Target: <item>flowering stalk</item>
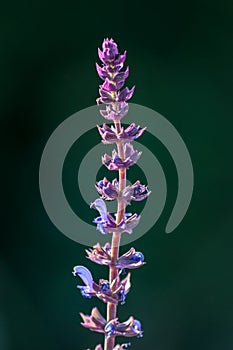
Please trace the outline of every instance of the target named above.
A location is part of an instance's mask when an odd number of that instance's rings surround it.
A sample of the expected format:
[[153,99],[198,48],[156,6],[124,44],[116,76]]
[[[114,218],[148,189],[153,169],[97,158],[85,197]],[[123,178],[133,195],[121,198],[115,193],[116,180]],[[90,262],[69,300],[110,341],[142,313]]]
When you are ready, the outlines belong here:
[[[114,232],[112,237],[111,252],[111,262],[109,274],[109,280],[111,284],[118,275],[118,269],[115,265],[119,256],[119,249],[120,245],[121,233]],[[119,168],[119,187],[118,204],[116,222],[117,227],[123,219],[124,221],[125,211],[125,204],[122,199],[122,194],[126,186],[126,168]],[[107,306],[107,321],[109,321],[116,318],[116,311],[117,305],[113,303],[109,302]],[[125,160],[125,155],[124,148],[122,142],[117,142],[117,146],[119,158],[124,162]],[[114,346],[114,342],[115,338],[113,337],[105,338],[105,343],[104,350],[111,350]],[[121,129],[120,125],[120,121],[116,120],[115,122],[116,135],[119,135]]]
[[[131,234],[133,229],[139,222],[141,216],[125,212],[126,206],[130,204],[131,200],[138,201],[142,200],[150,194],[146,186],[137,181],[132,186],[126,186],[126,170],[131,166],[136,163],[141,153],[135,150],[130,142],[141,136],[145,129],[133,123],[125,129],[121,125],[121,120],[128,112],[128,101],[134,93],[134,87],[130,90],[126,87],[121,90],[129,73],[129,66],[124,72],[122,70],[126,57],[126,51],[119,55],[117,44],[111,39],[103,39],[102,50],[98,49],[99,58],[102,62],[102,68],[96,63],[96,68],[100,78],[104,81],[99,90],[100,97],[96,99],[98,104],[103,103],[106,109],[99,111],[105,119],[114,123],[111,127],[104,123],[102,127],[97,126],[104,144],[116,144],[117,150],[113,150],[112,155],[104,154],[101,161],[110,170],[118,170],[119,178],[109,182],[106,177],[95,185],[101,197],[92,202],[91,206],[99,211],[100,216],[94,220],[98,230],[103,234],[113,233],[111,244],[107,243],[102,248],[98,242],[93,248],[86,250],[88,259],[98,264],[109,266],[109,280],[100,279],[98,283],[94,282],[90,271],[85,266],[75,266],[73,272],[74,276],[79,276],[85,284],[78,287],[84,297],[89,298],[96,296],[107,304],[107,316],[106,320],[95,307],[90,315],[81,314],[83,321],[82,325],[91,330],[105,334],[104,350],[120,350],[128,347],[130,343],[115,345],[115,336],[135,337],[142,337],[141,323],[132,316],[125,322],[119,322],[116,313],[118,303],[124,304],[130,288],[130,272],[123,280],[121,276],[122,270],[138,268],[144,264],[144,255],[132,248],[120,257],[119,252],[121,235],[126,232]],[[117,200],[117,206],[116,220],[107,210],[105,200]],[[99,343],[94,350],[103,350]]]

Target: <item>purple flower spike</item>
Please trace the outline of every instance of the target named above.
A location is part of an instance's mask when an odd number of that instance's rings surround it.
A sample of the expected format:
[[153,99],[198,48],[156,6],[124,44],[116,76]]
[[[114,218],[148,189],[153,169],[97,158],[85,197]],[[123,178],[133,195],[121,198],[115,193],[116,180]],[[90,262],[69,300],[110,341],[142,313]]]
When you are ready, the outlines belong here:
[[112,320],[107,323],[104,329],[106,334],[106,338],[108,338],[114,336],[119,336],[132,337],[136,336],[138,337],[142,337],[141,323],[137,320],[136,320],[131,316],[128,320],[122,323],[119,323],[118,318]]
[[103,124],[103,126],[101,127],[97,125],[98,130],[102,138],[102,142],[105,144],[110,144],[120,142],[118,141],[125,142],[130,142],[136,139],[141,136],[146,129],[146,127],[140,130],[140,126],[136,126],[133,122],[130,126],[125,129],[122,126],[120,133],[117,133],[115,128],[114,127],[114,126],[109,127],[107,124]]
[[[91,315],[80,314],[83,320],[82,325],[90,330],[104,334],[104,349],[113,350],[123,350],[129,347],[131,343],[115,344],[115,337],[119,336],[130,337],[142,337],[141,323],[132,316],[124,322],[120,322],[117,317],[117,308],[119,304],[123,305],[131,288],[131,271],[125,276],[125,269],[133,270],[145,264],[143,253],[132,248],[119,257],[119,253],[122,232],[131,234],[140,221],[140,215],[125,212],[132,200],[139,201],[148,197],[150,192],[146,186],[141,184],[139,180],[127,187],[127,169],[137,162],[141,153],[133,148],[131,142],[139,138],[147,128],[133,123],[123,128],[120,120],[127,115],[129,108],[128,102],[134,94],[135,86],[131,88],[125,87],[125,82],[129,75],[129,67],[125,66],[126,52],[120,53],[117,45],[112,38],[105,38],[101,47],[97,50],[101,63],[96,63],[96,70],[102,82],[99,86],[99,95],[96,102],[105,106],[100,111],[101,115],[108,121],[97,127],[104,144],[117,144],[111,154],[103,154],[102,163],[110,170],[118,171],[118,177],[110,181],[105,177],[96,183],[95,187],[99,194],[99,198],[92,202],[90,206],[98,211],[99,215],[93,221],[96,225],[96,229],[102,234],[112,234],[111,243],[106,243],[102,246],[98,243],[91,248],[86,249],[87,258],[100,265],[108,266],[109,272],[109,280],[101,278],[95,283],[91,273],[86,267],[78,265],[73,268],[73,275],[80,277],[83,283],[77,287],[85,298],[97,297],[107,305],[107,316],[105,320],[96,307],[92,309]],[[116,200],[117,204],[117,213],[110,215],[105,201]],[[94,350],[103,350],[103,346],[99,343]]]
[[141,185],[139,180],[132,185],[126,187],[123,192],[122,196],[125,201],[127,205],[131,203],[129,202],[132,200],[136,201],[140,201],[146,198],[150,195],[151,191],[148,190],[147,186],[143,185]]
[[125,160],[122,160],[118,155],[116,151],[117,150],[113,150],[112,155],[112,157],[107,154],[105,154],[102,158],[102,163],[110,170],[118,170],[122,168],[128,168],[136,163],[139,158],[141,154],[141,152],[135,151],[132,145],[128,143],[127,142],[124,146],[125,156]]
[[104,179],[98,182],[95,187],[96,187],[97,191],[103,196],[100,198],[108,200],[113,200],[118,198],[118,183],[117,179],[113,179],[112,183],[108,181],[106,177],[104,177]]

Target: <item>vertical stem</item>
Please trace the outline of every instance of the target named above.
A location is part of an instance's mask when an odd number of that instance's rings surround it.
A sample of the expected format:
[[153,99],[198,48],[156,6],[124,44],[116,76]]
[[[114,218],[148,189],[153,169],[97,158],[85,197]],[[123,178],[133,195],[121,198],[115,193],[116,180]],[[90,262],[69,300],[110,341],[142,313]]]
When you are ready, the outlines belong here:
[[[117,276],[118,274],[118,268],[115,266],[118,259],[121,235],[121,233],[115,232],[112,237],[111,248],[111,263],[109,273],[109,279],[110,285]],[[119,191],[118,204],[116,222],[117,226],[124,218],[125,214],[125,204],[122,199],[122,192],[126,186],[126,170],[127,169],[123,168],[119,170]],[[107,305],[107,322],[115,318],[116,318],[117,304],[112,303],[108,302]],[[115,337],[111,337],[107,339],[105,338],[104,350],[113,350],[115,342]],[[123,161],[125,156],[124,153],[124,145],[122,142],[118,142],[117,145],[118,155]],[[121,126],[120,121],[115,121],[115,126],[117,134],[121,131]]]

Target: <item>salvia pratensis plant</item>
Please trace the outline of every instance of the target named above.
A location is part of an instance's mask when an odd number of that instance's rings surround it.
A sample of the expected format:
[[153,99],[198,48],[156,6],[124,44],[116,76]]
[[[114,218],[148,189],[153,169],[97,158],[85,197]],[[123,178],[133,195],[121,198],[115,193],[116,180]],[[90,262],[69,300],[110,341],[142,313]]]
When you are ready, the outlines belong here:
[[[140,267],[144,264],[144,257],[142,253],[132,248],[119,257],[120,240],[123,233],[131,234],[133,229],[139,224],[140,215],[125,212],[126,206],[133,201],[140,201],[146,198],[150,193],[147,186],[141,184],[139,180],[130,186],[126,186],[126,170],[137,162],[141,153],[134,149],[131,142],[141,136],[145,129],[132,123],[127,128],[121,127],[121,120],[128,112],[129,107],[127,102],[133,95],[135,87],[131,88],[123,87],[129,74],[129,67],[123,69],[126,58],[126,50],[123,54],[119,53],[117,45],[114,40],[109,38],[103,40],[102,50],[98,49],[98,53],[101,64],[96,63],[96,67],[99,77],[104,81],[99,90],[99,96],[96,104],[103,104],[105,109],[100,110],[101,115],[113,125],[105,124],[97,127],[104,144],[116,144],[116,149],[112,150],[112,155],[104,154],[101,161],[110,171],[114,170],[119,172],[118,178],[110,182],[106,177],[95,184],[100,197],[91,204],[91,208],[98,210],[99,216],[93,221],[97,226],[97,230],[102,234],[112,234],[111,244],[107,242],[103,247],[98,243],[92,248],[86,250],[87,256],[90,260],[100,265],[105,265],[109,267],[109,280],[101,279],[97,282],[94,281],[91,273],[85,266],[75,266],[73,270],[74,276],[79,276],[84,284],[77,286],[81,293],[86,298],[97,297],[107,304],[107,317],[102,316],[97,308],[93,308],[90,315],[81,314],[82,320],[82,325],[90,330],[104,334],[104,350],[118,350],[125,349],[131,344],[129,343],[115,345],[115,336],[134,337],[142,337],[143,332],[140,321],[131,316],[125,321],[119,321],[117,317],[117,304],[123,305],[131,287],[130,278],[130,272],[123,278],[123,271],[134,269]],[[117,200],[117,212],[115,218],[109,213],[105,201]],[[94,350],[103,350],[102,345],[98,344]]]

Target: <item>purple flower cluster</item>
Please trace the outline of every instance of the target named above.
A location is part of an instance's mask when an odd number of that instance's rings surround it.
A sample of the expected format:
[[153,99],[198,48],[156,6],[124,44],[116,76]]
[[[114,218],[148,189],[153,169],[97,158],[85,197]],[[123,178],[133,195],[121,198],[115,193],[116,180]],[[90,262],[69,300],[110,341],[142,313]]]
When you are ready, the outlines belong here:
[[[136,201],[140,201],[146,198],[150,195],[151,191],[149,191],[147,186],[141,184],[139,180],[137,180],[133,185],[125,187],[125,188],[122,192],[121,197],[126,204],[129,205],[131,200]],[[106,177],[104,179],[98,182],[97,181],[96,187],[97,191],[103,196],[100,198],[107,200],[113,200],[119,198],[119,185],[117,179],[115,179],[111,182],[108,181]]]
[[113,232],[124,233],[122,232],[132,233],[132,229],[136,227],[139,222],[140,218],[136,213],[132,215],[131,213],[127,213],[125,214],[125,218],[121,220],[121,221],[118,225],[113,217],[108,211],[107,213],[107,208],[105,203],[102,199],[98,198],[92,203],[91,204],[91,208],[94,208],[93,207],[99,211],[100,215],[100,216],[96,218],[93,222],[97,225],[97,230],[99,230],[102,234],[113,233]]
[[138,337],[142,337],[141,322],[135,319],[131,316],[127,321],[120,323],[117,318],[114,319],[108,322],[106,320],[101,314],[96,307],[92,309],[91,315],[85,315],[81,312],[80,314],[83,320],[82,326],[96,332],[104,333],[107,338],[114,336],[119,336],[132,337],[136,336]]
[[136,139],[141,136],[146,129],[146,127],[140,130],[140,126],[136,126],[133,122],[130,126],[125,129],[122,127],[120,132],[118,134],[115,127],[114,129],[114,126],[109,127],[107,124],[103,124],[103,126],[102,127],[98,126],[97,127],[100,134],[102,138],[102,142],[105,144],[110,144],[115,143],[120,141],[125,142],[130,142]]
[[[100,195],[90,206],[99,212],[99,216],[94,219],[98,232],[105,235],[113,234],[112,244],[106,243],[103,247],[99,243],[86,250],[88,259],[96,264],[108,266],[110,270],[109,280],[99,279],[98,283],[94,281],[91,272],[86,267],[78,265],[73,268],[73,275],[78,277],[83,281],[83,285],[77,286],[83,297],[88,298],[96,297],[107,303],[108,311],[108,316],[107,320],[101,315],[97,308],[92,309],[91,315],[80,314],[83,320],[82,325],[91,330],[105,334],[105,343],[104,350],[122,350],[128,348],[129,343],[114,345],[115,336],[134,337],[142,337],[141,323],[132,316],[125,322],[120,322],[116,316],[116,306],[119,304],[123,305],[131,287],[129,272],[124,279],[122,276],[126,269],[135,269],[144,265],[144,255],[133,247],[125,253],[119,256],[118,252],[120,243],[119,238],[123,233],[131,234],[133,229],[139,224],[140,215],[125,212],[125,208],[133,201],[140,201],[148,197],[150,193],[146,185],[142,185],[139,180],[131,185],[126,186],[126,170],[137,162],[142,152],[133,149],[131,142],[140,137],[146,129],[132,123],[124,129],[119,122],[128,112],[129,107],[127,101],[132,97],[134,89],[123,88],[125,81],[129,74],[129,67],[122,71],[126,57],[126,50],[123,54],[119,53],[117,45],[112,39],[103,39],[102,50],[98,49],[98,54],[103,66],[96,64],[96,68],[100,78],[104,81],[99,90],[98,104],[103,103],[106,109],[99,111],[106,120],[112,121],[114,125],[103,124],[97,127],[104,144],[116,144],[117,150],[112,150],[112,155],[104,154],[101,162],[110,170],[119,171],[119,178],[110,182],[106,177],[96,183],[95,187]],[[105,200],[109,201],[116,200],[118,205],[117,213],[113,216],[108,212]],[[102,345],[98,344],[94,350],[103,350]],[[113,243],[114,237],[118,240],[117,246]]]
[[102,158],[102,163],[110,170],[118,170],[122,168],[126,168],[126,169],[135,164],[139,158],[141,154],[141,152],[135,151],[132,145],[128,143],[125,143],[124,148],[125,159],[121,159],[116,150],[112,150],[112,156],[107,155],[109,154],[105,154]]
[[[144,255],[140,252],[136,251],[133,247],[130,250],[119,257],[116,263],[116,267],[122,270],[127,268],[128,269],[134,269],[139,267],[145,264],[144,259]],[[86,251],[89,259],[94,262],[101,265],[111,265],[111,245],[107,242],[103,248],[98,242],[93,248],[90,248]]]
[[85,285],[83,286],[79,285],[76,287],[80,289],[81,293],[84,297],[89,298],[95,296],[107,303],[108,302],[116,303],[121,302],[122,306],[124,304],[126,296],[129,291],[131,286],[130,281],[130,273],[128,273],[127,277],[123,279],[118,284],[118,277],[112,282],[111,286],[108,280],[100,279],[98,284],[93,281],[92,275],[90,271],[86,267],[82,266],[75,266],[73,269],[73,275],[81,278]]
[[121,102],[119,106],[121,110],[125,108],[127,102],[133,95],[135,86],[130,91],[127,87],[120,91],[129,75],[129,68],[128,66],[124,72],[121,71],[123,67],[126,57],[126,50],[123,55],[120,55],[118,51],[117,44],[111,39],[104,39],[102,46],[102,52],[99,48],[98,51],[99,57],[102,62],[102,68],[96,62],[96,69],[100,77],[104,82],[100,87],[99,92],[100,96],[97,100],[97,104],[102,103],[108,104],[114,102]]
[[115,43],[113,39],[104,39],[102,46],[102,51],[98,48],[98,53],[99,57],[102,62],[102,67],[96,62],[96,67],[99,77],[105,82],[100,86],[99,91],[100,96],[97,100],[97,104],[102,103],[108,105],[104,111],[101,111],[102,116],[109,120],[120,120],[127,114],[128,110],[128,106],[127,102],[133,95],[135,87],[129,90],[126,86],[124,89],[120,90],[124,85],[127,78],[129,74],[129,67],[127,67],[125,71],[121,71],[123,67],[124,63],[126,59],[126,51],[121,55],[118,50],[117,44]]

